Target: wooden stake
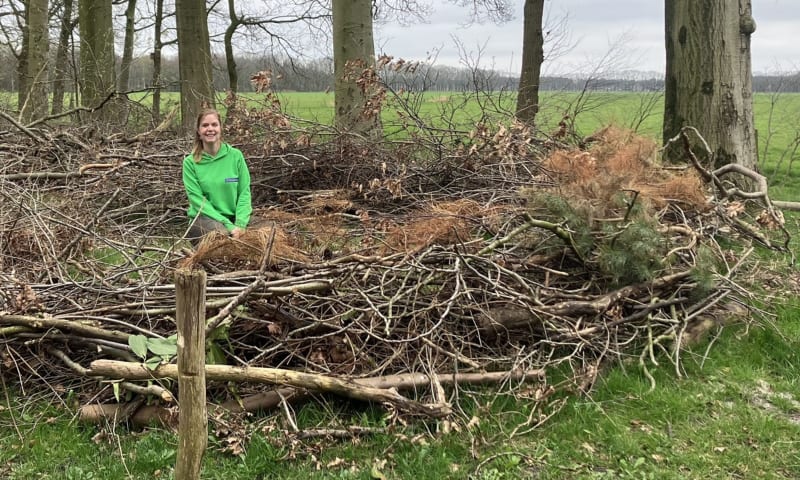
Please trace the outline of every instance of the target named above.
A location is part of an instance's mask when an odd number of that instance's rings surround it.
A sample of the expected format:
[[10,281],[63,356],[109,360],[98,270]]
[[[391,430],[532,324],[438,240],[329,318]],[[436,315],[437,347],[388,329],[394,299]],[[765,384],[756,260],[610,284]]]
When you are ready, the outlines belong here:
[[205,295],[206,273],[202,270],[179,269],[175,276],[176,294],[177,348],[177,357],[179,400],[179,441],[175,472],[175,480],[195,480],[200,478],[201,466],[207,443],[207,427],[205,360]]

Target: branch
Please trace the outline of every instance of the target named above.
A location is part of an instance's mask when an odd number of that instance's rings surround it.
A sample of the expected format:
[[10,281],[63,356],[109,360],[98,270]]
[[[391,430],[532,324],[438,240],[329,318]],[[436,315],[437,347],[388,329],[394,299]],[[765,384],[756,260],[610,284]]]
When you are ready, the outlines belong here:
[[44,140],[37,135],[27,127],[20,124],[12,117],[4,112],[5,111],[0,110],[0,116],[8,121],[26,135],[38,143],[44,143]]
[[[206,365],[205,372],[207,379],[213,381],[228,381],[262,383],[285,385],[320,392],[328,392],[355,399],[389,404],[406,413],[421,414],[436,418],[444,417],[452,413],[448,404],[424,404],[407,399],[392,389],[386,389],[364,386],[350,380],[322,375],[282,369],[250,367],[235,367],[223,365]],[[115,378],[124,378],[130,380],[145,380],[155,378],[167,378],[178,379],[178,366],[171,364],[162,365],[152,371],[142,364],[109,360],[97,360],[91,363],[90,370],[92,374]]]
[[54,329],[70,331],[91,337],[108,340],[124,344],[127,344],[129,335],[125,333],[116,331],[111,331],[89,325],[89,321],[67,320],[52,318],[43,318],[20,315],[6,315],[0,314],[0,325],[14,325],[27,327],[39,330],[48,329]]

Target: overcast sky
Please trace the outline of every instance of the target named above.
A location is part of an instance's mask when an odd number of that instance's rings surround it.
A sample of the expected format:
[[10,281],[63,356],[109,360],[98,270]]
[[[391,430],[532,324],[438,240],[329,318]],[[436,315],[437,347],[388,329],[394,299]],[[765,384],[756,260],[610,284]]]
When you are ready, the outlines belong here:
[[[547,0],[545,12],[549,25],[566,18],[567,40],[575,47],[544,65],[544,74],[563,74],[589,70],[613,49],[621,54],[615,56],[619,70],[664,71],[664,8],[662,0]],[[464,65],[464,59],[473,64],[478,58],[481,67],[519,74],[524,0],[512,0],[514,7],[514,20],[501,25],[488,23],[465,26],[464,10],[439,0],[428,23],[402,26],[395,23],[376,25],[376,53],[384,53],[408,60],[425,60],[430,53],[438,52],[435,63],[441,65]],[[752,38],[752,60],[754,73],[775,72],[797,72],[800,68],[800,0],[752,0],[757,29]]]

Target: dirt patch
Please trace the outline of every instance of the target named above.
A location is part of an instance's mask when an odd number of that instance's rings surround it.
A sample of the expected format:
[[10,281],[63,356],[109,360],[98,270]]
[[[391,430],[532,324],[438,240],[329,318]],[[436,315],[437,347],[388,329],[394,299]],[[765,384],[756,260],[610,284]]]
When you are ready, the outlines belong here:
[[784,418],[794,424],[800,425],[800,402],[792,394],[785,392],[776,392],[769,383],[763,380],[759,380],[750,400],[751,404],[771,414]]

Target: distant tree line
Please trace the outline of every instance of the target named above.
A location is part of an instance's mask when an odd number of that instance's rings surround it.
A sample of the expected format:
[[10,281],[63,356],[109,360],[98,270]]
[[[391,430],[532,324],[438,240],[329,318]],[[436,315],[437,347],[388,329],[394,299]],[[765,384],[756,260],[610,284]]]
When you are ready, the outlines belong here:
[[[332,90],[334,82],[333,60],[329,58],[300,62],[272,57],[242,56],[236,60],[239,71],[238,92],[253,92],[254,88],[250,81],[251,76],[260,71],[269,70],[273,76],[273,88],[278,91],[314,92]],[[492,91],[508,90],[515,91],[518,87],[518,77],[489,70],[462,68],[422,64],[412,73],[384,70],[383,77],[391,88],[419,91],[462,91],[471,89],[478,85]],[[645,92],[660,91],[664,89],[664,79],[656,73],[626,72],[618,78],[589,78],[577,75],[569,76],[541,76],[540,81],[540,91],[570,91]],[[755,75],[753,79],[754,92],[800,92],[800,73],[789,75]],[[153,72],[152,60],[146,56],[132,59],[129,74],[129,89],[134,90],[143,90],[152,86]],[[0,51],[0,60],[7,68],[0,70],[0,91],[17,91],[16,57],[7,51]],[[178,56],[166,56],[162,59],[161,76],[166,91],[179,91]],[[222,91],[228,88],[229,79],[224,56],[214,56],[213,82],[216,90]]]
[[[540,90],[579,91],[652,91],[664,93],[663,139],[667,145],[687,127],[698,128],[697,148],[708,152],[716,165],[732,163],[750,167],[756,156],[752,101],[752,91],[798,91],[798,76],[753,78],[750,45],[756,27],[750,0],[665,0],[665,74],[622,71],[624,59],[615,49],[598,58],[587,74],[557,77],[542,75],[542,65],[559,56],[559,47],[568,48],[548,27],[548,61],[544,59],[544,0],[525,0],[523,11],[523,35],[520,71],[503,73],[481,68],[475,59],[465,58],[465,68],[410,64],[404,60],[375,55],[373,21],[405,21],[409,15],[421,21],[429,16],[434,0],[281,0],[209,2],[202,0],[13,0],[0,2],[0,60],[6,63],[0,87],[17,92],[17,102],[9,108],[22,124],[31,124],[62,112],[64,101],[84,107],[77,116],[110,130],[125,128],[129,105],[117,94],[152,88],[152,125],[161,124],[160,92],[179,90],[181,129],[186,134],[195,129],[194,120],[201,108],[215,106],[220,91],[233,93],[251,91],[250,76],[258,79],[256,91],[333,91],[335,129],[358,134],[362,138],[380,138],[384,133],[379,119],[385,87],[417,91],[466,91],[477,95],[501,91],[515,95],[514,119],[534,127]],[[446,0],[468,12],[474,22],[486,20],[501,23],[511,18],[512,0]],[[580,95],[573,107],[572,119],[585,108],[590,96]],[[676,142],[664,157],[678,161],[683,153]],[[138,58],[134,53],[136,44],[149,54]]]

